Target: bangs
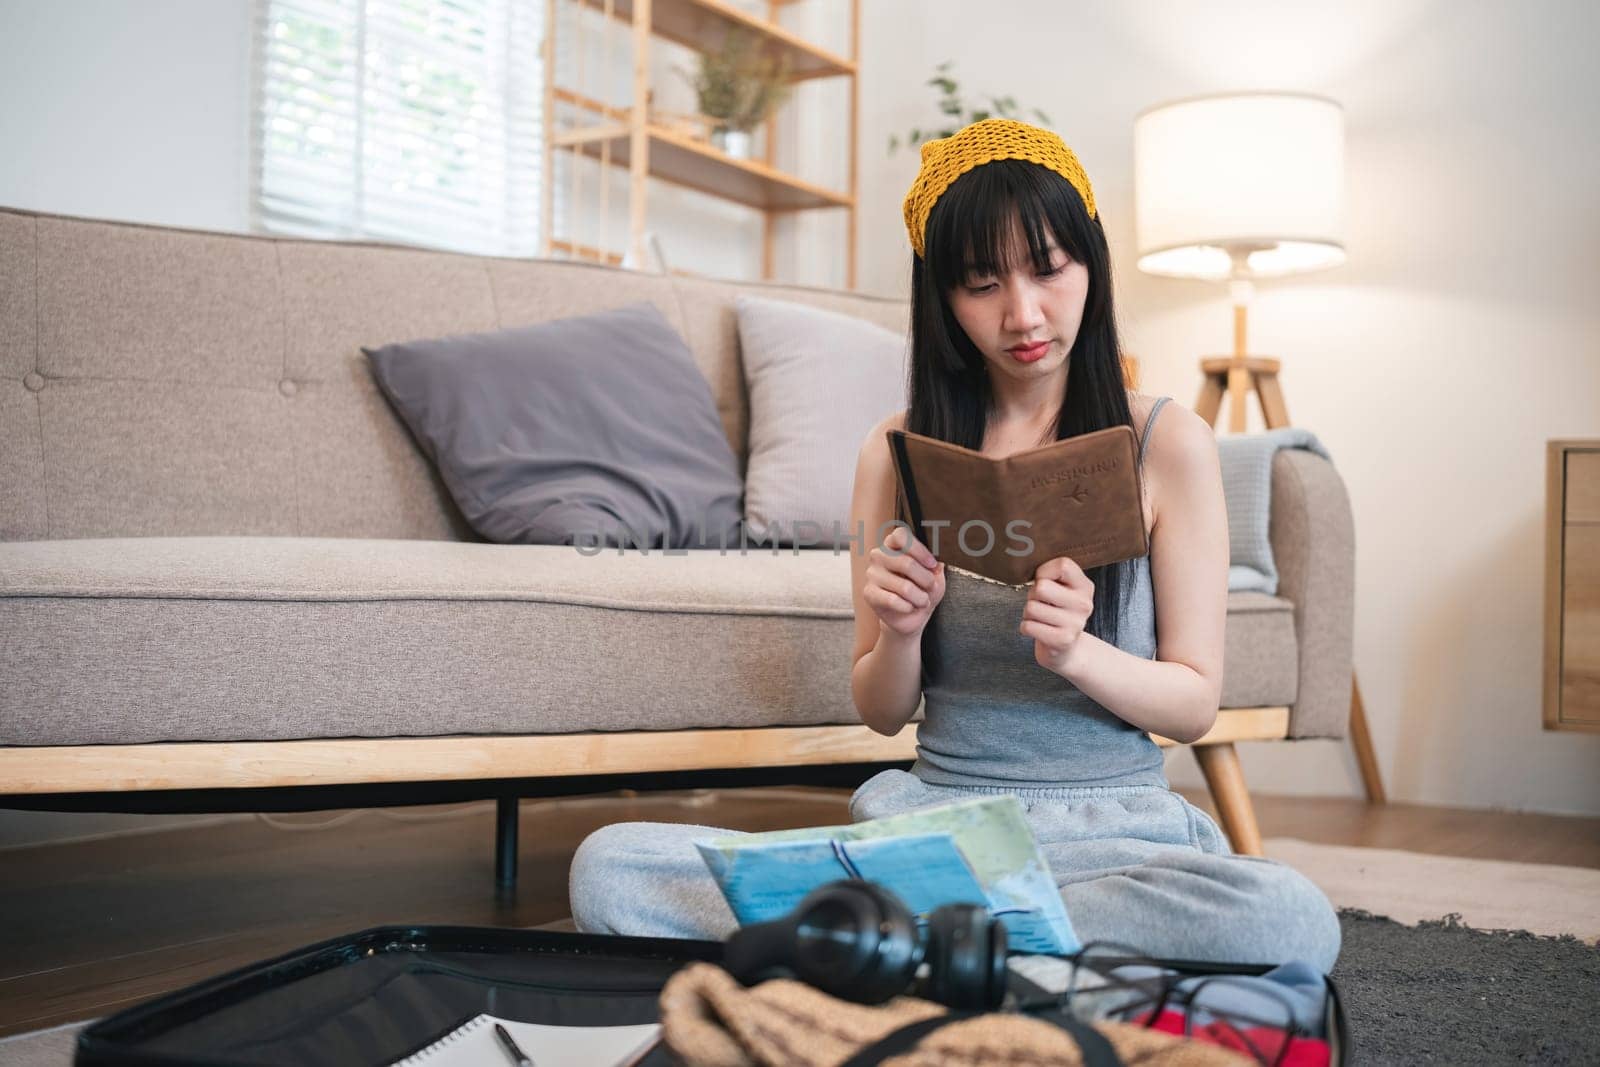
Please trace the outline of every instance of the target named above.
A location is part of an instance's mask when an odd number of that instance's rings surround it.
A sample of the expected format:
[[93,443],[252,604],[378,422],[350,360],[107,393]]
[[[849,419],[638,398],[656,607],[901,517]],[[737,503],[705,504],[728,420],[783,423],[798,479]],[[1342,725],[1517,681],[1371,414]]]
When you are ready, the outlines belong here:
[[1041,165],[1021,160],[997,160],[974,168],[951,184],[937,202],[928,222],[925,259],[940,290],[945,292],[973,276],[999,275],[1023,266],[1014,240],[1019,223],[1027,245],[1027,257],[1034,271],[1043,272],[1051,269],[1050,238],[1075,261],[1084,262],[1088,219],[1077,191],[1064,179]]

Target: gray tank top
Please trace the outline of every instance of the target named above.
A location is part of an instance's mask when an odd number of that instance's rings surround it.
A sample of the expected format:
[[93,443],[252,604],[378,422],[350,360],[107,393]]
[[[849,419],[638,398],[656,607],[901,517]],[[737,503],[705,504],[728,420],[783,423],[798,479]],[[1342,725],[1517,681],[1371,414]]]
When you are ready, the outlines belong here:
[[[1109,785],[1167,785],[1161,751],[1146,732],[1122,720],[1060,676],[1035,661],[1033,638],[1017,633],[1028,589],[1001,584],[955,568],[947,568],[946,593],[932,616],[937,620],[930,638],[935,655],[924,681],[924,719],[918,727],[918,758],[912,773],[932,784],[1059,787]],[[1148,554],[1134,561],[1132,581],[1124,588],[1115,646],[1133,655],[1153,660],[1156,649],[1154,601]],[[1160,397],[1146,420],[1138,455],[1141,470],[1151,430],[1168,397]]]

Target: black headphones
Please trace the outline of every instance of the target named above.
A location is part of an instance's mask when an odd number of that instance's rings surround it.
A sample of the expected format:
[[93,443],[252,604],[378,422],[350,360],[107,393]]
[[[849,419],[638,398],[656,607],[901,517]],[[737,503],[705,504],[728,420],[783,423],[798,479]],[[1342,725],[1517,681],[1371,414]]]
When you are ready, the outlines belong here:
[[1007,943],[1005,927],[980,904],[947,904],[930,913],[925,933],[904,903],[885,888],[864,880],[848,878],[813,889],[787,917],[746,927],[733,934],[725,946],[723,967],[746,986],[771,977],[793,977],[840,998],[874,1005],[904,992],[958,1009],[995,1009],[1001,1004],[1005,991]]

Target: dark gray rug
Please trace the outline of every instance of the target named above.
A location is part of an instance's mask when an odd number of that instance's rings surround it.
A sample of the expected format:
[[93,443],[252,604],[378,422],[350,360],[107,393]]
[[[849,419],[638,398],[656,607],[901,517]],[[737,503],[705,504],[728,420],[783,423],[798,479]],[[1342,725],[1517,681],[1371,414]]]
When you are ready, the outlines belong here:
[[1363,911],[1341,910],[1344,945],[1333,975],[1342,996],[1353,1046],[1352,1064],[1505,1064],[1600,1065],[1600,948],[1571,937],[1542,937],[1523,931],[1483,931],[1464,926],[1455,915],[1409,927]]

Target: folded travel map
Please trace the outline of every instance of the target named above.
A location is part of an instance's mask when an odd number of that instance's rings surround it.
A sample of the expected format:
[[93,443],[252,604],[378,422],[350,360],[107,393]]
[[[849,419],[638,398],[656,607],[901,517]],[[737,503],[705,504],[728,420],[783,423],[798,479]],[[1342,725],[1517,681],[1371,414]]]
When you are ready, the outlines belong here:
[[1005,925],[1010,951],[1065,955],[1080,947],[1054,880],[1032,834],[1019,801],[1011,795],[971,799],[861,823],[710,838],[695,842],[740,925],[776,919],[790,912],[811,889],[844,878],[862,878],[888,888],[921,918],[944,903],[982,904]]

